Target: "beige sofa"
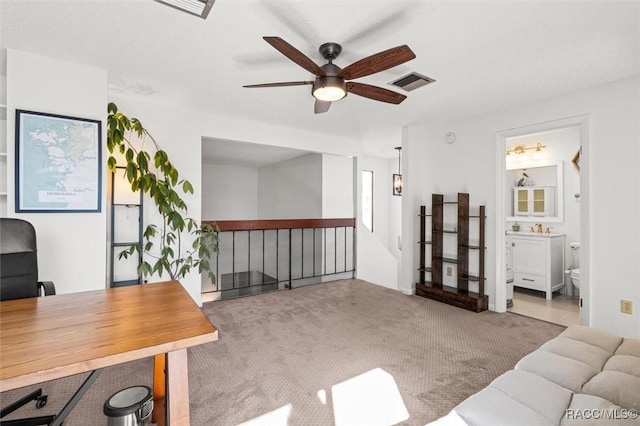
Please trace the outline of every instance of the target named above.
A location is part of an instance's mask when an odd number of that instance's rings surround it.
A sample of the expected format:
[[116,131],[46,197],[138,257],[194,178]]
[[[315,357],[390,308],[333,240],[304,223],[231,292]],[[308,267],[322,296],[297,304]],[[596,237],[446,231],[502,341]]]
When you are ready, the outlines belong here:
[[562,333],[519,361],[514,369],[498,377],[484,389],[468,398],[457,406],[446,416],[430,424],[435,426],[489,425],[493,426],[508,425],[536,426],[551,425],[640,425],[640,340],[624,338],[596,329],[582,326],[571,326]]

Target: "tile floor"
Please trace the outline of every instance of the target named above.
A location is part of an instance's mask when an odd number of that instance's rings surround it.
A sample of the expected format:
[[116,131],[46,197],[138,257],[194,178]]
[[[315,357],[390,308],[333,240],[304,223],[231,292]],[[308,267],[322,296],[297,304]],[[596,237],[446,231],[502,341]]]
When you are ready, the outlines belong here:
[[557,293],[554,293],[552,301],[546,300],[543,292],[538,292],[519,288],[515,288],[514,292],[513,307],[507,311],[567,326],[580,323],[579,316],[579,298],[576,296],[569,296]]

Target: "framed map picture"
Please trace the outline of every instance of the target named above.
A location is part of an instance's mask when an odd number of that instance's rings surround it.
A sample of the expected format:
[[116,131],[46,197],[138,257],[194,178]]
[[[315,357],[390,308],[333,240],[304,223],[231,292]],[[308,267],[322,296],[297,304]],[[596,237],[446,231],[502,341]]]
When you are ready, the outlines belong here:
[[16,212],[101,212],[101,121],[22,110],[16,110],[16,157],[15,172],[16,196],[15,205]]

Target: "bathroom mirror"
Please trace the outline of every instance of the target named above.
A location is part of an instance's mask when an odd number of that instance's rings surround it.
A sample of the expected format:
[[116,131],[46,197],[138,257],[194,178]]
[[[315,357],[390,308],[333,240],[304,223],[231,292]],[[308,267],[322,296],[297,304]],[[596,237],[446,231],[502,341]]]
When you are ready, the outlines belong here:
[[564,208],[563,161],[547,163],[537,161],[526,163],[522,162],[507,164],[507,169],[505,183],[505,204],[507,221],[530,222],[564,222]]

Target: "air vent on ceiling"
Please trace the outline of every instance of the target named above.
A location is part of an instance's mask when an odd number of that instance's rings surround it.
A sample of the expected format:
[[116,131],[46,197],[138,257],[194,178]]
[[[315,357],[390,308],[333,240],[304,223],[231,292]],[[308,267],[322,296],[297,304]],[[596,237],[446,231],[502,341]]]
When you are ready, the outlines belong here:
[[186,12],[200,17],[206,19],[212,7],[215,0],[155,0],[168,5],[172,7]]
[[389,84],[399,87],[406,91],[411,91],[431,83],[435,82],[435,80],[429,77],[423,75],[416,72],[413,72],[390,83]]

